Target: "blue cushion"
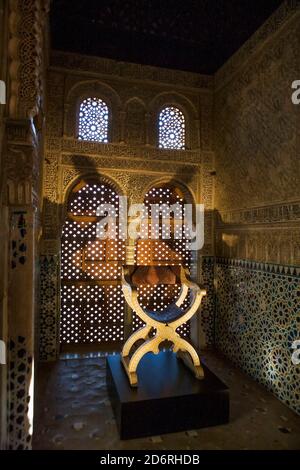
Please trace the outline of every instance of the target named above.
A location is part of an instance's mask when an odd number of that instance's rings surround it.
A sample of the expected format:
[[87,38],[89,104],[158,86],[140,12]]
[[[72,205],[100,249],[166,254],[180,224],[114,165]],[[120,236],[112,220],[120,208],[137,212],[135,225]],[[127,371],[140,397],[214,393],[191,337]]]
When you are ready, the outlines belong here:
[[182,316],[185,312],[174,303],[172,304],[171,304],[162,311],[155,312],[150,310],[144,309],[145,313],[150,317],[155,320],[166,324],[176,320]]

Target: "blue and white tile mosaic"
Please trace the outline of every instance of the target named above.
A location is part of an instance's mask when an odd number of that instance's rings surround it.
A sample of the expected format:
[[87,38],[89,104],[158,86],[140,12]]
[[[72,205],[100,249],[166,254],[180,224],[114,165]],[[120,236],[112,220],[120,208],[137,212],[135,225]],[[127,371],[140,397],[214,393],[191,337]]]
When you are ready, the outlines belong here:
[[216,346],[228,357],[256,380],[264,385],[280,399],[300,415],[300,365],[293,364],[292,359],[293,350],[292,345],[295,340],[300,338],[300,277],[298,268],[287,267],[268,264],[237,260],[217,259],[216,266],[216,323],[215,338]]

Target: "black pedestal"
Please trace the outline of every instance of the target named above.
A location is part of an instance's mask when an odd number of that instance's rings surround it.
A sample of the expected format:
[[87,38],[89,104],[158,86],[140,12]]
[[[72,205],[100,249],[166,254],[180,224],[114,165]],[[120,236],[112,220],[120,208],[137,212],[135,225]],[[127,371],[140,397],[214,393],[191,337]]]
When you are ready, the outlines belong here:
[[189,369],[170,351],[156,354],[148,353],[141,361],[137,369],[139,386],[132,389],[120,359],[120,355],[112,355],[107,357],[107,384],[110,397],[121,439],[137,438],[193,429],[227,423],[229,419],[229,394],[227,386],[203,364],[205,376],[204,380],[197,380]]

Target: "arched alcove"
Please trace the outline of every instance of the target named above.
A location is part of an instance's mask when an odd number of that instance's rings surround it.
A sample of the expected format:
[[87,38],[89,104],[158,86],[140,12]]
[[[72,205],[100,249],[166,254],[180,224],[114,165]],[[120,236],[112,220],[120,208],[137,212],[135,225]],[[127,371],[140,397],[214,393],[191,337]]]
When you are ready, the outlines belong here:
[[78,180],[69,189],[66,200],[64,221],[62,229],[61,250],[61,303],[60,326],[60,341],[62,348],[66,349],[82,344],[98,344],[106,347],[123,342],[124,337],[124,300],[121,289],[121,267],[125,260],[125,241],[120,239],[117,225],[114,239],[101,239],[97,230],[97,224],[101,218],[97,215],[100,204],[110,204],[114,211],[115,218],[119,216],[119,194],[115,185],[106,178],[96,177],[86,177]]
[[[184,217],[185,205],[190,204],[194,207],[194,199],[188,188],[179,182],[163,179],[153,183],[145,192],[143,199],[148,214],[147,223],[142,227],[141,236],[136,243],[136,266],[137,264],[136,279],[140,282],[139,291],[140,302],[143,306],[154,311],[163,309],[173,302],[178,297],[180,290],[179,266],[182,265],[190,269],[195,262],[191,250],[186,247],[188,239],[185,232]],[[183,336],[190,337],[190,322],[178,328],[178,333]],[[160,206],[158,222],[153,220],[152,205]],[[142,323],[138,316],[133,315],[133,326],[136,330]],[[169,217],[170,222],[169,233],[167,233],[162,217]],[[190,298],[186,298],[186,307]],[[170,213],[167,208],[170,208]]]

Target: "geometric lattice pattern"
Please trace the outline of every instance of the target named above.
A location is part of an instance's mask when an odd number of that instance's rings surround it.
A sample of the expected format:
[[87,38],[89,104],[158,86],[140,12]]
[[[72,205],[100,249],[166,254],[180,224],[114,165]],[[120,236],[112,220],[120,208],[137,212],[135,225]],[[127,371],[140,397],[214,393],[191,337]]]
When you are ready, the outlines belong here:
[[185,149],[185,119],[183,113],[177,108],[172,106],[168,106],[161,111],[159,115],[159,148],[170,149]]
[[61,337],[64,342],[69,343],[84,343],[121,342],[123,339],[123,331],[124,327],[123,322],[124,315],[120,315],[124,308],[124,301],[121,286],[110,286],[92,285],[87,283],[83,285],[62,285],[62,310],[64,314],[61,320]]
[[[182,219],[182,239],[175,239],[178,235],[174,229],[174,218],[183,219],[184,215],[184,200],[182,196],[175,188],[164,185],[152,188],[145,194],[144,203],[148,211],[148,216],[154,215],[151,212],[151,205],[155,204],[172,206],[174,204],[178,205],[176,210],[170,214],[171,223],[170,238],[164,240],[164,233],[162,221],[162,216],[167,214],[162,206],[160,217],[157,227],[152,226],[153,220],[145,224],[141,231],[141,235],[151,237],[151,231],[156,228],[159,239],[157,240],[139,240],[137,246],[136,257],[137,265],[165,265],[169,266],[182,265],[190,267],[191,257],[191,252],[186,246],[188,238],[185,232],[185,226]],[[179,297],[180,288],[180,284],[164,284],[150,285],[145,284],[138,288],[140,305],[144,308],[159,312],[163,310],[172,303]],[[188,322],[179,327],[177,331],[182,337],[189,337],[190,333],[190,323]],[[133,331],[144,325],[144,324],[134,312],[133,319]],[[189,297],[188,295],[181,307],[183,312],[189,305]]]
[[39,330],[39,359],[44,361],[57,359],[58,329],[58,318],[57,313],[59,310],[59,291],[57,283],[59,268],[58,256],[50,255],[40,257],[40,307]]
[[265,386],[290,407],[300,414],[300,367],[293,364],[291,360],[293,351],[292,344],[295,340],[300,339],[300,279],[299,275],[272,272],[272,270],[266,271],[266,267],[273,265],[259,265],[259,263],[241,262],[234,264],[219,260],[217,267],[217,299],[216,322],[216,339],[217,345],[232,361]]
[[78,140],[94,141],[106,143],[108,142],[108,127],[109,111],[106,103],[99,98],[88,98],[82,101],[80,105],[79,112],[78,135]]
[[[188,227],[185,226],[184,221],[185,210],[184,207],[185,202],[180,192],[174,188],[164,185],[150,189],[145,196],[144,203],[148,211],[148,215],[153,217],[151,205],[158,204],[161,208],[159,221],[155,227],[154,222],[150,220],[150,223],[144,226],[141,231],[141,236],[147,236],[151,239],[151,233],[157,233],[159,240],[139,240],[137,248],[137,264],[140,265],[156,264],[161,265],[182,265],[190,267],[191,257],[191,252],[187,247],[187,243],[189,239]],[[170,238],[165,239],[166,233],[162,219],[163,215],[168,216],[167,210],[164,205],[170,207],[176,204],[176,208],[175,213],[170,212]]]
[[125,250],[124,241],[118,239],[112,240],[105,240],[97,238],[97,223],[101,218],[96,215],[97,209],[101,203],[109,203],[113,205],[115,215],[118,216],[119,204],[118,194],[108,184],[92,183],[84,183],[75,190],[71,196],[68,205],[68,216],[63,228],[62,245],[61,276],[62,281],[61,294],[61,312],[60,339],[61,343],[89,343],[118,342],[123,340],[124,300],[121,288],[121,267],[125,260]]

